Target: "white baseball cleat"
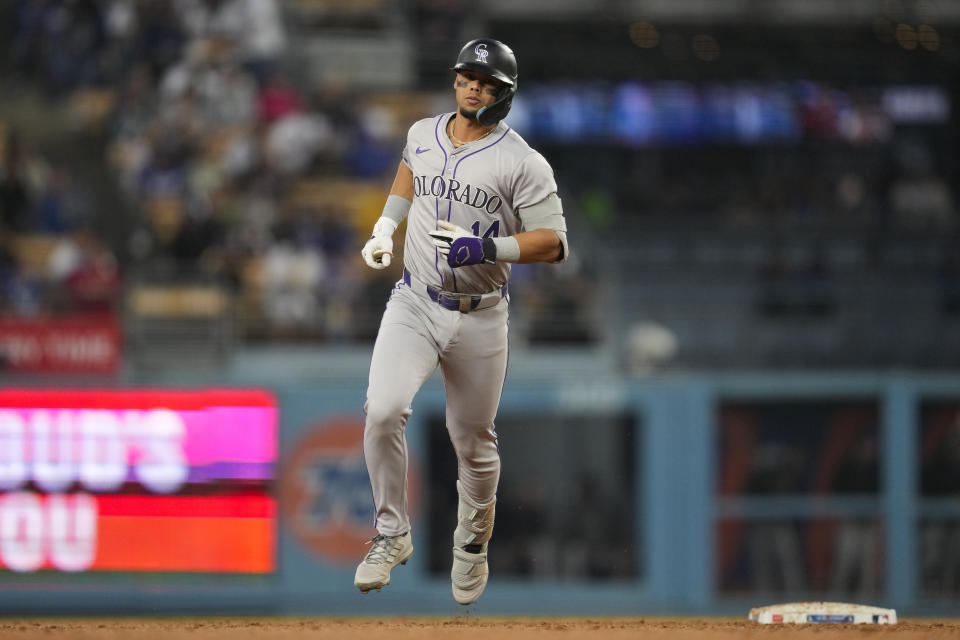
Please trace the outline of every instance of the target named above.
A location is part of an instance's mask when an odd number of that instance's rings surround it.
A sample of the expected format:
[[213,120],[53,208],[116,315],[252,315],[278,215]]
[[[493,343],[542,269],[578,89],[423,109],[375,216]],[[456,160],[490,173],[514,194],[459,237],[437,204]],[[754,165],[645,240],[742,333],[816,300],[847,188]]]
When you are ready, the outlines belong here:
[[489,572],[486,549],[487,545],[482,544],[483,551],[478,553],[467,552],[456,547],[453,548],[453,565],[451,574],[452,584],[452,592],[455,600],[461,605],[469,605],[478,600],[484,590],[488,580]]
[[459,480],[456,485],[460,496],[458,508],[458,525],[454,533],[453,560],[451,575],[453,598],[462,605],[469,605],[476,601],[482,594],[488,581],[489,571],[487,560],[487,548],[493,529],[495,510],[495,498],[485,505],[476,504],[466,495]]
[[389,584],[391,570],[399,564],[404,565],[413,553],[413,545],[409,533],[397,536],[386,536],[379,533],[370,540],[371,547],[364,559],[358,566],[355,575],[354,585],[362,592],[366,593],[373,589],[379,589]]

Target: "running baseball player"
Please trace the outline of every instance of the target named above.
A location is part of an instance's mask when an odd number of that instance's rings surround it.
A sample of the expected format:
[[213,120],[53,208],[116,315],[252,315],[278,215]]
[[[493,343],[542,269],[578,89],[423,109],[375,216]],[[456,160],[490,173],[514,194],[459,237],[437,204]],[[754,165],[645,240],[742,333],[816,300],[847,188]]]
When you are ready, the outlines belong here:
[[457,110],[413,123],[385,208],[361,254],[367,265],[377,270],[389,267],[393,253],[392,235],[400,222],[408,217],[402,278],[391,292],[373,349],[365,407],[364,452],[375,503],[377,532],[355,575],[355,584],[363,593],[389,585],[392,568],[407,561],[413,552],[407,508],[407,451],[405,428],[414,396],[439,364],[446,392],[446,424],[458,461],[458,521],[453,533],[452,590],[456,601],[467,606],[480,598],[488,579],[487,548],[492,534],[500,464],[494,422],[506,373],[508,348],[508,281],[512,263],[563,262],[568,254],[565,221],[552,169],[545,159],[504,122],[517,88],[517,65],[513,50],[495,39],[483,38],[466,43],[456,61],[454,86]]

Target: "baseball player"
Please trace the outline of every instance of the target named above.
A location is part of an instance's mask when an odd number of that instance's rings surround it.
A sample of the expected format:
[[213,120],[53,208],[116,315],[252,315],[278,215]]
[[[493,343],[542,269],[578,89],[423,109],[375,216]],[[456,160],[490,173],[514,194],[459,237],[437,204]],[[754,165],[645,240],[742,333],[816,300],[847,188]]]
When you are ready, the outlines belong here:
[[452,589],[455,600],[465,606],[478,600],[488,580],[487,548],[492,532],[500,466],[494,422],[505,378],[508,350],[508,280],[512,263],[563,262],[568,254],[565,221],[552,169],[545,159],[504,122],[517,88],[517,62],[511,49],[497,40],[482,38],[466,43],[456,61],[454,87],[457,110],[413,123],[385,208],[361,254],[367,265],[378,270],[390,265],[393,248],[392,235],[399,223],[407,217],[403,276],[391,292],[373,349],[365,407],[364,453],[375,501],[377,534],[355,574],[355,584],[363,593],[389,585],[391,569],[407,562],[413,551],[407,507],[407,449],[404,431],[414,395],[439,364],[446,391],[446,424],[458,461],[458,521],[453,534]]

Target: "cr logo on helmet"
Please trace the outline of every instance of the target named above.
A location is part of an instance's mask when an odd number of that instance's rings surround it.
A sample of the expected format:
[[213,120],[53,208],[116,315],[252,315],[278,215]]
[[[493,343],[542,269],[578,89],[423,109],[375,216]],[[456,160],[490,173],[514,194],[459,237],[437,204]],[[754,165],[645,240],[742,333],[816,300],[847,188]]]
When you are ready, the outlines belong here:
[[476,46],[474,51],[477,57],[477,61],[486,64],[488,55],[487,44],[485,43],[481,43]]

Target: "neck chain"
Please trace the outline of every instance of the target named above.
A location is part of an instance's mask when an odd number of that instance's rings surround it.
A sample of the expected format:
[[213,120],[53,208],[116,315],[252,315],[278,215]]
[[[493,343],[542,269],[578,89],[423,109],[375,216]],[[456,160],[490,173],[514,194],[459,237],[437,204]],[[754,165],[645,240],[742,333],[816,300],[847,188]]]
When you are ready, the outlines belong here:
[[[448,127],[448,135],[457,147],[467,144],[468,142],[463,141],[456,137],[453,132],[456,118],[452,118]],[[484,133],[475,140],[469,142],[473,142],[482,139],[490,134],[498,126],[494,124]]]

